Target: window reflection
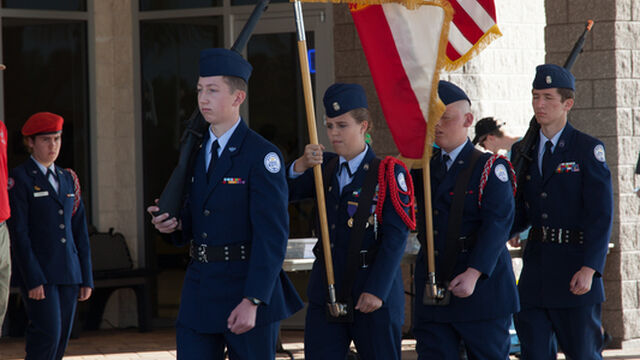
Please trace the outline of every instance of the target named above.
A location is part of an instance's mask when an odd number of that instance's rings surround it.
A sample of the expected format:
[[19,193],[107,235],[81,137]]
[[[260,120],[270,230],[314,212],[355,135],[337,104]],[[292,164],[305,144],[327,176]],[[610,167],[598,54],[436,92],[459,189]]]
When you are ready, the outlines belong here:
[[86,0],[2,0],[2,6],[5,8],[27,9],[46,10],[54,10],[77,11],[86,11]]
[[63,167],[72,167],[78,174],[81,182],[86,209],[91,210],[89,158],[87,43],[87,27],[84,21],[30,19],[3,18],[2,26],[3,56],[8,69],[4,71],[4,91],[5,121],[9,134],[8,161],[11,168],[20,164],[29,156],[23,145],[20,130],[27,118],[35,112],[48,111],[59,114],[65,119],[62,148],[56,164]]
[[140,0],[140,6],[139,4],[140,11],[162,10],[181,9],[200,8],[218,6],[222,6],[222,0]]

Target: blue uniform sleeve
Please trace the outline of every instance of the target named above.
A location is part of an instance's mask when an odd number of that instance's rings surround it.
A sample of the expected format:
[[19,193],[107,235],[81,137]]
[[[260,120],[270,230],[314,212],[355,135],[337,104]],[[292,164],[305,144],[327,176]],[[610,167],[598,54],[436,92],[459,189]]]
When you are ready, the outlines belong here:
[[174,231],[171,235],[171,239],[172,243],[176,246],[181,247],[189,243],[193,239],[192,226],[192,222],[190,208],[190,201],[188,195],[183,203],[183,207],[180,214],[181,231]]
[[509,233],[513,223],[515,210],[515,204],[508,161],[499,158],[494,164],[489,175],[482,199],[481,210],[481,224],[477,232],[476,244],[470,254],[469,266],[479,271],[485,276],[490,277],[494,269],[500,254],[505,248]]
[[[400,270],[400,266],[406,245],[409,229],[395,209],[388,193],[383,206],[383,217],[381,242],[375,260],[371,266],[371,269],[363,288],[363,292],[371,293],[386,302],[388,296],[392,286],[394,278]],[[394,178],[397,180],[400,172],[405,178],[411,176],[400,166],[396,165],[394,170],[395,174]],[[410,201],[409,196],[405,194],[399,194],[401,201],[406,204]],[[410,182],[406,182],[407,186]]]
[[30,237],[29,212],[31,190],[25,181],[24,175],[12,171],[11,176],[15,182],[13,187],[9,191],[10,204],[12,214],[8,221],[13,259],[28,291],[40,285],[47,284],[47,280],[37,259],[33,251],[32,244]]
[[[510,238],[526,230],[528,235],[528,230],[527,230],[530,226],[528,215],[524,200],[522,200],[522,196],[518,195],[516,199],[515,206],[515,214],[514,221],[509,234],[509,238]],[[515,148],[519,143],[515,143],[513,147]],[[512,159],[515,152],[511,152]]]
[[81,268],[82,280],[81,286],[94,288],[93,282],[90,243],[89,239],[86,218],[85,208],[82,199],[80,199],[80,203],[76,213],[71,217],[72,225],[73,237],[77,250]]
[[[600,143],[595,143],[586,151],[583,162],[584,166],[580,168],[583,174],[583,184],[582,191],[584,218],[583,216],[584,242],[584,265],[595,270],[598,277],[603,273],[611,230],[613,218],[613,195],[610,171],[604,159],[604,145]],[[600,148],[603,161],[597,160],[595,153]]]
[[[251,166],[249,184],[249,210],[251,222],[252,236],[251,254],[249,264],[249,268],[245,285],[244,296],[257,298],[268,304],[272,294],[277,278],[282,270],[288,239],[289,226],[287,192],[287,184],[285,176],[285,168],[281,167],[274,173],[274,167],[267,168],[263,162],[267,151],[256,157],[257,161]],[[282,165],[282,157],[279,152],[275,152]]]
[[[295,174],[295,177],[287,176],[287,181],[289,192],[289,201],[297,201],[316,197],[315,190],[315,184],[313,167],[306,170],[306,171],[299,175],[293,171],[294,161],[287,167],[287,174]],[[337,155],[326,152],[323,155],[323,166],[329,160]]]

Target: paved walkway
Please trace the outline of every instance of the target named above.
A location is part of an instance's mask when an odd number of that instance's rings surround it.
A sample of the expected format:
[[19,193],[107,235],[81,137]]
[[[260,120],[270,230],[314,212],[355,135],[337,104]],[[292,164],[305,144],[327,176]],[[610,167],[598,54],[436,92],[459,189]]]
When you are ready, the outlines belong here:
[[[65,360],[79,360],[100,359],[123,360],[141,359],[166,360],[176,358],[175,343],[175,333],[173,329],[161,329],[146,333],[140,333],[133,329],[131,330],[107,330],[82,333],[79,339],[72,339],[66,353]],[[1,338],[0,343],[0,360],[16,360],[24,358],[24,338]],[[303,339],[303,331],[283,331],[284,348],[292,352],[296,360],[304,359],[302,337]],[[605,352],[605,359],[640,359],[640,348],[631,350],[609,350]],[[403,340],[403,360],[416,360],[414,340]],[[277,360],[291,359],[279,353]]]

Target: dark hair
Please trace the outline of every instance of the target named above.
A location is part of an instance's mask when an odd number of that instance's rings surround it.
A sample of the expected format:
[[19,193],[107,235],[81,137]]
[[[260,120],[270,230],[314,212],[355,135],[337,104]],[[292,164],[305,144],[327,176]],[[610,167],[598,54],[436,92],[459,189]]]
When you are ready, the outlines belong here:
[[557,91],[558,93],[561,97],[561,102],[563,102],[567,100],[568,99],[574,99],[575,97],[575,91],[571,89],[565,88],[557,88]]
[[232,93],[237,90],[240,90],[245,92],[246,94],[248,86],[247,83],[244,79],[234,76],[223,76],[224,81],[226,82],[230,89],[231,93]]

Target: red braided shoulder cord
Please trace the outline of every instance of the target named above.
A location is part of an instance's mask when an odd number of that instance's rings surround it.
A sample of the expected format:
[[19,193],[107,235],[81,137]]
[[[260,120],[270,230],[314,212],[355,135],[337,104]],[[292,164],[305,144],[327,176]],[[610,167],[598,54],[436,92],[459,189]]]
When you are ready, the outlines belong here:
[[73,208],[72,213],[72,215],[75,215],[80,205],[81,191],[79,179],[75,171],[70,168],[66,168],[66,169],[71,175],[73,180],[74,190],[74,195],[75,195]]
[[[379,190],[378,193],[378,200],[375,211],[379,222],[382,223],[382,211],[387,192],[387,187],[389,190],[390,198],[394,208],[405,224],[413,231],[416,226],[415,209],[414,205],[415,201],[412,178],[405,164],[401,161],[388,155],[381,163],[379,168],[378,179]],[[395,164],[402,166],[406,173],[407,192],[398,189],[395,177]],[[399,193],[409,196],[409,201],[404,204],[400,198]],[[409,214],[406,213],[405,208],[409,208]]]
[[498,158],[504,159],[508,163],[512,180],[513,195],[516,195],[517,188],[516,175],[513,166],[509,160],[503,155],[495,154],[490,157],[485,164],[483,169],[480,183],[479,188],[478,202],[478,206],[481,207],[482,202],[482,198],[488,179],[490,173],[494,163]]

